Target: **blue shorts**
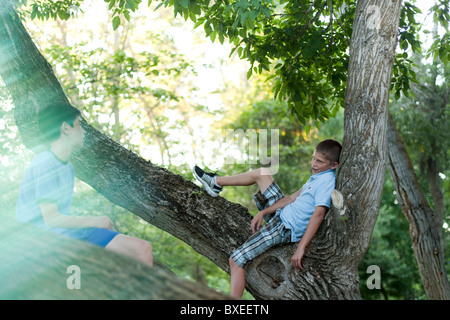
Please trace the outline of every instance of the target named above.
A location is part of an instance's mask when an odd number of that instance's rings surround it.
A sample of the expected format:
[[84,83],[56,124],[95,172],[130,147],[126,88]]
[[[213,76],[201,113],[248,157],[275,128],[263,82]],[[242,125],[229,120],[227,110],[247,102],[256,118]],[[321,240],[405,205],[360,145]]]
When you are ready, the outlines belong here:
[[118,232],[104,228],[82,228],[78,229],[67,230],[62,233],[63,234],[73,238],[79,239],[101,247],[105,247],[115,236],[119,234]]
[[[270,215],[266,220],[270,220],[251,236],[245,243],[235,250],[231,257],[235,261],[237,265],[243,268],[246,263],[252,260],[273,246],[290,243],[291,235],[291,230],[286,228],[280,217],[281,210],[277,210],[275,214]],[[285,196],[274,181],[265,191],[262,195],[259,191],[254,197],[257,206],[260,211],[272,205]]]

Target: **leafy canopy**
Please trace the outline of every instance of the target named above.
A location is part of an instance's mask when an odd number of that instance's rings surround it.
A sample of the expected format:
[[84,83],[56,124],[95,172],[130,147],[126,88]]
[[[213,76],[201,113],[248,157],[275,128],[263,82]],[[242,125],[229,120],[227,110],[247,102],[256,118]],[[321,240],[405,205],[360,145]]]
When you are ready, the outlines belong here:
[[[198,27],[203,26],[205,35],[214,42],[217,38],[221,44],[226,40],[235,45],[230,55],[236,52],[240,58],[249,60],[251,66],[247,73],[248,78],[254,73],[268,73],[267,81],[272,84],[275,97],[286,102],[291,115],[295,115],[300,122],[305,124],[311,118],[316,124],[336,115],[339,107],[343,107],[349,57],[348,53],[356,4],[355,0],[295,0],[291,1],[255,0],[224,1],[196,0],[166,0],[157,2],[156,9],[162,6],[173,7],[175,16],[180,15],[186,20],[190,19]],[[421,52],[421,44],[417,35],[421,27],[414,17],[421,11],[409,1],[403,4],[398,36],[400,49],[404,52],[399,52],[394,63],[392,86],[397,98],[410,92],[410,81],[416,81],[408,51]],[[14,0],[18,3],[25,4],[31,18],[47,19],[52,18],[68,19],[76,12],[83,0],[64,0],[56,2],[52,0]],[[448,27],[449,13],[449,3],[445,0],[440,0],[431,9],[434,21],[447,31],[443,37],[436,36],[428,54],[439,59],[444,63],[448,63],[450,56]],[[136,11],[141,4],[141,0],[105,0],[113,16],[112,20],[113,28],[117,29],[124,20],[130,21],[130,14]],[[152,0],[148,0],[147,5],[152,5]]]

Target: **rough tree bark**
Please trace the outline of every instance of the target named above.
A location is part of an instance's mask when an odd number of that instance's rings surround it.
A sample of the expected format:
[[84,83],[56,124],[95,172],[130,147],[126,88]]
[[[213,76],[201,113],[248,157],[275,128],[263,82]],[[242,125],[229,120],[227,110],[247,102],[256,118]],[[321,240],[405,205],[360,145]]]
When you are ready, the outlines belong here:
[[410,232],[414,251],[419,268],[423,284],[427,297],[434,300],[441,299],[450,300],[450,285],[448,280],[445,266],[444,253],[441,239],[442,217],[440,223],[436,223],[437,219],[434,212],[430,207],[421,190],[411,162],[402,139],[396,127],[391,114],[388,119],[388,146],[389,168],[397,193],[401,207],[410,225]]
[[[301,273],[291,269],[290,260],[296,245],[274,248],[246,266],[247,288],[256,298],[273,299],[360,299],[357,267],[367,248],[378,212],[385,171],[386,129],[386,116],[391,75],[401,4],[401,0],[361,0],[358,4],[355,16],[351,46],[346,98],[345,128],[341,169],[339,171],[337,188],[341,192],[335,192],[334,205],[318,232],[308,247],[303,261],[304,269]],[[111,201],[127,209],[152,224],[180,238],[223,269],[228,271],[228,258],[235,248],[245,241],[250,234],[251,216],[245,208],[221,198],[211,198],[197,186],[181,177],[154,165],[122,147],[84,122],[87,134],[85,147],[71,159],[78,178],[86,182]],[[49,101],[67,100],[50,66],[38,51],[7,0],[0,0],[0,74],[11,94],[15,107],[16,122],[25,145],[33,150],[40,143],[35,121],[37,110]],[[371,20],[373,7],[379,8],[380,15]]]
[[[230,299],[230,297],[194,283],[182,280],[157,267],[151,268],[132,259],[89,244],[85,242],[72,239],[45,231],[33,226],[12,221],[0,216],[0,299],[87,299],[91,300],[106,299],[201,299]],[[68,267],[72,266],[79,268],[76,273]],[[70,287],[76,283],[76,288]]]

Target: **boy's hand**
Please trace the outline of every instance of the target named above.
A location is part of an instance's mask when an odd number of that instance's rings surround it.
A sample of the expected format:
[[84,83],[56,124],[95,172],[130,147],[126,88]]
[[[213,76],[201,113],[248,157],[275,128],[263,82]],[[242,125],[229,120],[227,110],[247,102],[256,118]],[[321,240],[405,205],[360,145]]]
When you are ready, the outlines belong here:
[[112,230],[114,226],[112,221],[111,221],[109,217],[105,216],[99,216],[94,218],[97,220],[95,221],[96,227],[101,228],[109,229]]
[[253,233],[255,233],[260,228],[264,215],[261,210],[254,218],[251,222],[251,228]]
[[301,261],[305,251],[303,247],[299,246],[298,246],[294,254],[291,259],[292,267],[293,267],[300,271],[303,268],[301,264]]

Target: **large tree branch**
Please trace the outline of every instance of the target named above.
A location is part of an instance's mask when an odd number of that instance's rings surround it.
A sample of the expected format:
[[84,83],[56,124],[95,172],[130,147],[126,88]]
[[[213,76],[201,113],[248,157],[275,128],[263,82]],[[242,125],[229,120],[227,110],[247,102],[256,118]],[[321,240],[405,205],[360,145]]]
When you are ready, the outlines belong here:
[[[84,242],[48,232],[31,225],[24,224],[9,220],[2,216],[0,220],[0,299],[143,299],[230,299],[230,297],[194,283],[182,280],[156,267],[151,268],[132,259]],[[71,266],[77,267],[78,271],[71,271]],[[71,285],[77,285],[74,289]]]

